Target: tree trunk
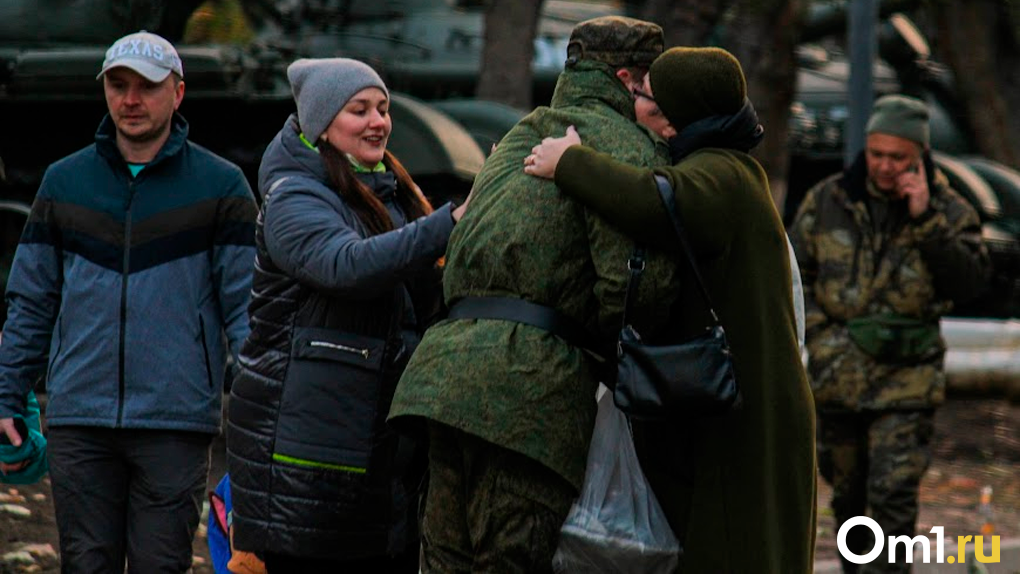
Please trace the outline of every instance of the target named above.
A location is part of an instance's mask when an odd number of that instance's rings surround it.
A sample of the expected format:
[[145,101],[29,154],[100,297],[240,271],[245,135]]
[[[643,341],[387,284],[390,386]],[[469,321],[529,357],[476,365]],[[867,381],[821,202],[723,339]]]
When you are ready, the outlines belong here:
[[789,154],[787,146],[789,111],[795,96],[796,69],[795,48],[805,17],[807,0],[720,0],[712,3],[699,0],[631,0],[626,3],[628,11],[636,17],[656,22],[663,26],[667,47],[678,45],[694,46],[719,45],[733,53],[741,63],[748,83],[748,96],[757,110],[761,122],[765,128],[765,138],[754,152],[768,174],[773,198],[778,209],[782,210],[786,194]]
[[952,69],[960,95],[965,116],[969,119],[970,132],[980,154],[1015,168],[1020,168],[1020,139],[1015,135],[1020,129],[1020,116],[1014,112],[1020,104],[1020,60],[1015,41],[1015,30],[1009,9],[996,0],[971,0],[967,2],[938,2],[935,9],[941,59]]
[[666,47],[679,46],[702,46],[708,44],[713,32],[730,6],[734,4],[735,0],[723,0],[708,2],[701,0],[645,0],[643,3],[631,2],[629,10],[639,18],[657,23],[663,28]]
[[534,43],[542,0],[490,0],[486,7],[484,27],[484,47],[482,53],[480,75],[476,94],[477,98],[495,101],[523,109],[530,109],[532,105],[532,74],[531,65],[534,55]]
[[805,0],[743,0],[738,7],[733,19],[729,22],[723,44],[740,60],[747,80],[749,98],[757,110],[760,122],[765,128],[765,138],[753,152],[768,174],[773,199],[781,214],[785,201],[790,157],[787,143],[790,108],[795,98],[797,68],[795,51],[807,4]]

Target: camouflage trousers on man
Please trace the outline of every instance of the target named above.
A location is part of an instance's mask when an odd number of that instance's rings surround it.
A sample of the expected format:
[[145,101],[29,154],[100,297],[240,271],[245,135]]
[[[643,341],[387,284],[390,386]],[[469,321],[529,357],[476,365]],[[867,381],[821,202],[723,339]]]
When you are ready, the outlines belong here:
[[430,423],[429,484],[422,526],[422,572],[450,574],[469,573],[550,573],[560,530],[577,493],[570,483],[547,467],[525,456],[459,430],[437,423]]
[[[910,573],[910,565],[905,562],[906,546],[897,544],[895,563],[890,564],[888,558],[888,536],[915,536],[920,482],[931,460],[931,442],[934,431],[934,412],[930,410],[917,411],[875,411],[859,413],[819,413],[817,446],[820,473],[833,487],[832,506],[836,521],[836,533],[843,523],[853,517],[868,515],[880,525],[886,538],[882,553],[869,564],[857,565],[841,557],[844,573]],[[876,542],[872,531],[864,526],[856,526],[847,533],[846,542],[848,549],[860,556],[872,551]]]

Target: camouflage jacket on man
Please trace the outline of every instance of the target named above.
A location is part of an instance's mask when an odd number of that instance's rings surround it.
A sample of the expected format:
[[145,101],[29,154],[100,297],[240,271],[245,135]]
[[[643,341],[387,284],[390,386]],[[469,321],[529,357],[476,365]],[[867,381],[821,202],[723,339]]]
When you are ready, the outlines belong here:
[[[620,232],[557,190],[553,182],[524,174],[523,159],[546,136],[562,136],[568,126],[575,125],[585,143],[627,163],[649,167],[669,164],[666,145],[634,122],[633,99],[608,65],[582,61],[562,72],[550,108],[540,107],[523,119],[506,135],[478,175],[470,209],[454,229],[447,252],[444,287],[447,305],[467,296],[493,296],[518,298],[557,309],[607,341],[615,337],[620,329],[628,275],[627,263],[635,245]],[[595,411],[594,394],[598,379],[597,364],[587,354],[546,331],[528,325],[498,320],[461,319],[442,322],[428,330],[402,377],[391,406],[390,417],[417,416],[444,423],[533,458],[580,487]],[[652,253],[641,281],[638,300],[628,320],[644,333],[661,324],[678,290],[672,257]]]
[[924,158],[930,193],[930,209],[914,220],[909,216],[905,200],[890,200],[868,182],[863,152],[845,173],[834,175],[809,190],[797,214],[790,234],[803,275],[810,380],[819,410],[926,409],[943,403],[945,392],[944,358],[945,346],[942,338],[919,358],[908,361],[878,361],[850,340],[847,321],[865,316],[890,313],[934,324],[958,302],[973,298],[983,289],[989,272],[989,259],[980,237],[980,221],[974,208],[951,188],[944,174],[937,170],[926,152]]

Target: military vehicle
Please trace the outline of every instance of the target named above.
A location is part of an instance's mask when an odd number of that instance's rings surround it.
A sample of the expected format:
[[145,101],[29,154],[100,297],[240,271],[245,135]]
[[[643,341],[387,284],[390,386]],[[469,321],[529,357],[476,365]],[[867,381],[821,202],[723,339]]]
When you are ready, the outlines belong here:
[[[144,28],[161,33],[177,45],[185,69],[186,95],[180,111],[191,123],[191,139],[240,165],[255,189],[258,165],[265,147],[295,108],[285,73],[287,63],[300,56],[335,55],[312,49],[314,38],[278,37],[265,32],[249,45],[181,43],[186,18],[200,2],[193,0],[168,3],[152,2],[153,10],[139,14],[138,3],[113,0],[92,0],[53,6],[51,11],[42,11],[33,0],[7,0],[0,4],[0,124],[5,127],[0,147],[0,289],[5,286],[13,254],[30,205],[48,164],[89,144],[105,109],[101,83],[95,79],[109,42],[121,35]],[[446,112],[415,97],[395,90],[392,97],[393,137],[389,146],[435,203],[466,195],[485,155],[470,132]],[[479,113],[479,105],[450,102],[447,108],[467,117],[482,117],[474,123],[480,138],[498,139],[506,129],[492,131],[492,117],[510,126],[521,114],[492,103],[493,113]],[[6,319],[6,309],[0,301],[0,313]]]
[[[295,57],[347,56],[366,60],[380,71],[393,91],[394,135],[390,145],[434,201],[465,195],[490,146],[525,112],[472,98],[479,73],[485,6],[479,0],[248,0],[239,3],[250,23],[253,39],[243,45],[184,38],[192,14],[237,0],[180,1],[84,0],[39,10],[33,0],[7,0],[0,4],[0,116],[6,130],[0,141],[0,157],[7,176],[0,185],[0,280],[2,285],[28,207],[47,164],[89,143],[104,109],[100,85],[93,77],[111,38],[145,27],[174,40],[185,64],[187,92],[181,111],[191,122],[193,139],[242,166],[253,183],[262,150],[294,108],[284,70]],[[952,77],[932,59],[923,37],[903,14],[889,17],[883,24],[874,86],[876,94],[905,90],[929,101],[933,108],[933,146],[941,152],[939,162],[958,188],[979,207],[998,269],[996,295],[982,300],[989,303],[968,313],[1014,317],[1020,309],[1020,249],[1016,248],[1020,225],[1020,174],[1011,168],[975,157],[952,93]],[[825,39],[846,25],[840,15],[823,4],[808,26],[807,38],[820,43],[802,45],[797,97],[791,118],[789,190],[784,215],[788,222],[807,187],[842,167],[843,126],[847,113],[848,64],[835,43]],[[535,45],[533,96],[536,104],[546,103],[561,69],[569,31],[578,20],[626,10],[618,2],[545,0]]]
[[[364,60],[380,71],[393,93],[394,136],[389,144],[434,203],[464,197],[489,148],[525,113],[521,110],[472,98],[479,72],[484,10],[481,2],[466,0],[380,0],[372,3],[343,0],[148,0],[91,0],[49,5],[42,11],[34,0],[6,0],[0,4],[0,121],[5,127],[0,149],[5,175],[0,182],[0,287],[4,286],[25,215],[48,164],[88,144],[105,110],[100,82],[95,80],[106,47],[118,36],[145,28],[174,41],[184,64],[187,92],[180,111],[191,123],[191,138],[241,166],[254,187],[261,153],[294,108],[284,70],[297,57],[351,57]],[[568,34],[577,21],[618,11],[613,2],[546,0],[535,44],[535,101],[548,102],[562,66]],[[195,21],[218,11],[240,7],[252,37],[242,45],[195,32]]]
[[[462,123],[486,151],[520,116],[519,110],[497,108],[490,103],[470,99],[478,79],[482,44],[483,2],[476,0],[415,0],[368,2],[326,1],[311,8],[311,2],[293,4],[290,13],[277,12],[278,18],[265,28],[275,28],[278,45],[286,44],[296,52],[327,56],[341,54],[366,59],[382,71],[389,85],[425,99]],[[894,11],[917,8],[921,3],[904,0],[880,1],[879,57],[874,69],[874,94],[905,92],[929,101],[932,111],[932,146],[937,151],[936,160],[956,188],[976,206],[982,218],[985,238],[996,262],[996,282],[988,297],[959,312],[971,315],[1010,317],[1020,312],[1020,171],[975,156],[960,103],[955,100],[952,75],[934,59],[923,35],[904,13]],[[791,111],[790,163],[788,195],[783,214],[788,222],[808,187],[842,167],[849,74],[848,62],[834,38],[846,30],[846,4],[813,3],[801,47],[797,99]],[[545,1],[535,42],[533,97],[535,104],[547,103],[562,65],[568,36],[575,22],[598,15],[627,13],[635,3]]]

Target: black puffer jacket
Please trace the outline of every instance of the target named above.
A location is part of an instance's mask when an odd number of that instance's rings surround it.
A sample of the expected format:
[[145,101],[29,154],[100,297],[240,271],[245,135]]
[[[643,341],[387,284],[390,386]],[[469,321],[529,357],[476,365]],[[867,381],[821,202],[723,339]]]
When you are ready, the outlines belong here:
[[395,185],[391,172],[359,175],[386,204],[397,230],[370,237],[352,210],[324,182],[328,180],[318,154],[300,141],[293,116],[266,150],[260,171],[260,192],[265,196],[256,231],[257,254],[249,314],[252,331],[241,351],[239,375],[232,388],[227,430],[228,467],[232,482],[234,545],[241,550],[290,554],[308,558],[355,559],[397,553],[417,543],[414,514],[425,465],[424,445],[410,437],[395,435],[384,423],[397,379],[426,326],[439,311],[440,289],[435,263],[444,252],[453,225],[449,205],[408,224],[393,196]]

